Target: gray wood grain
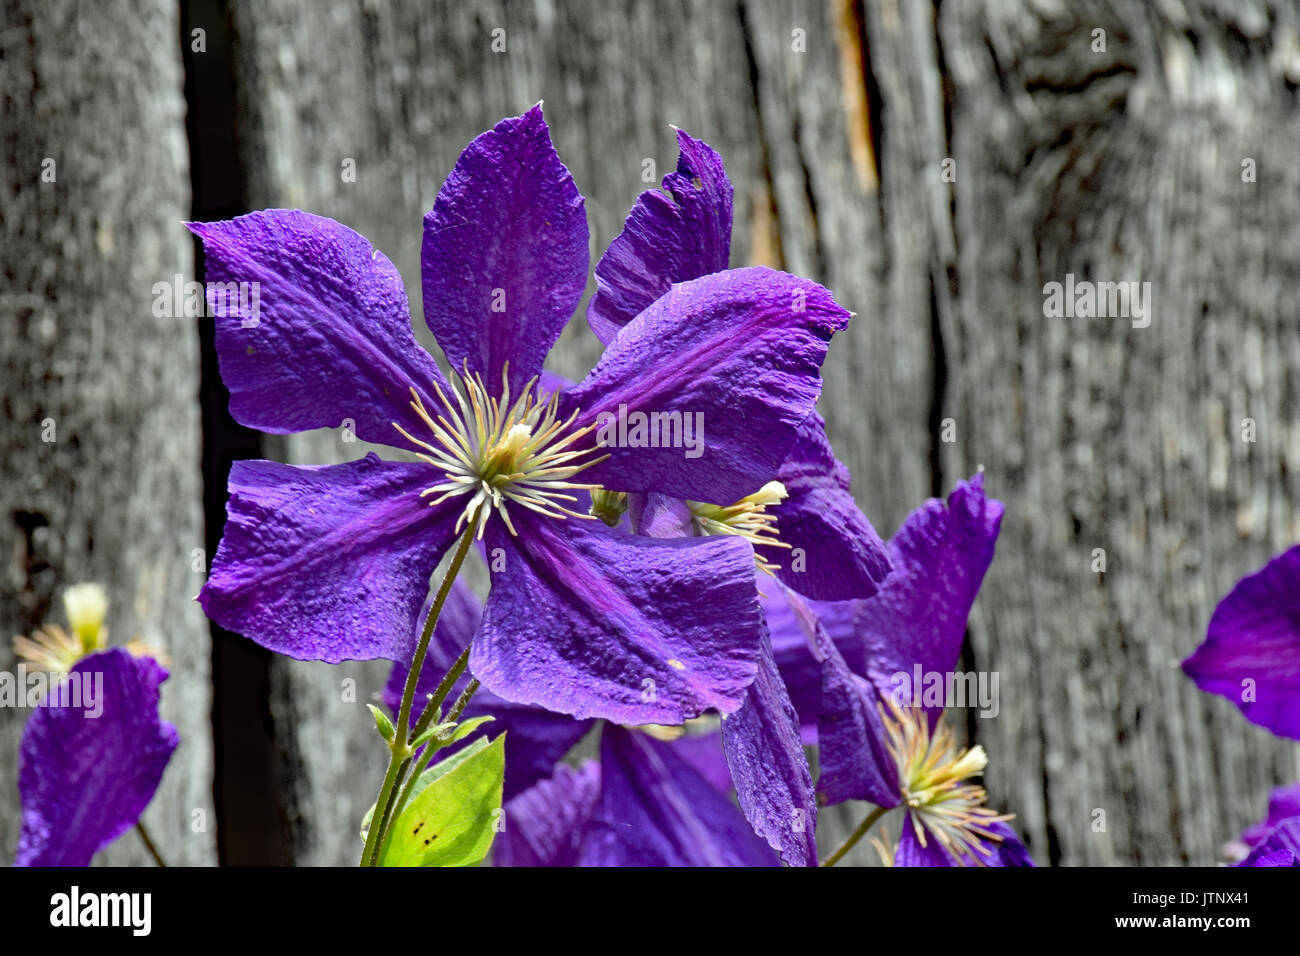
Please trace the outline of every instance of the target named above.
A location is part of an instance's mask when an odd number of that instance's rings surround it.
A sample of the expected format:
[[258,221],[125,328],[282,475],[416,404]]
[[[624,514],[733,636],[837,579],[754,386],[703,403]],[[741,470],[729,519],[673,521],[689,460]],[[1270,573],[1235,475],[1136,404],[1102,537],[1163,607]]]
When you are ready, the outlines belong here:
[[[1291,4],[1038,3],[944,4],[939,32],[952,86],[952,145],[959,169],[953,197],[959,285],[942,330],[952,382],[942,406],[957,421],[958,441],[944,448],[945,479],[985,466],[990,490],[1009,504],[1001,540],[972,628],[976,665],[1000,671],[1004,712],[976,729],[994,761],[989,780],[994,799],[1016,811],[1040,860],[1095,864],[1211,864],[1223,842],[1261,815],[1269,786],[1296,779],[1296,749],[1247,724],[1227,702],[1200,694],[1175,665],[1201,641],[1212,606],[1237,578],[1298,538],[1296,388],[1300,335],[1294,302],[1300,271],[1300,238],[1297,234],[1296,10]],[[1155,305],[1148,328],[1120,319],[1046,318],[1042,286],[1067,274],[1098,281],[1149,280]],[[1090,572],[1094,548],[1106,549],[1106,574]],[[1258,161],[1258,183],[1241,180],[1246,156]],[[1107,52],[1092,52],[1092,30],[1106,30]],[[1241,440],[1246,417],[1257,421],[1257,442]],[[1105,831],[1092,830],[1096,809],[1105,811]]]
[[[153,317],[154,283],[193,278],[192,241],[181,225],[190,204],[176,5],[159,0],[94,4],[44,0],[6,5],[0,74],[3,103],[3,200],[0,230],[7,270],[0,291],[0,370],[6,410],[0,424],[0,542],[6,560],[0,584],[0,669],[15,668],[9,635],[30,631],[43,621],[64,623],[60,594],[68,584],[90,580],[105,584],[111,599],[109,625],[115,644],[137,636],[170,655],[172,676],[163,688],[163,712],[180,730],[181,741],[145,819],[168,862],[194,864],[214,862],[208,629],[194,598],[203,578],[191,570],[191,551],[203,545],[200,494],[196,319]],[[26,709],[0,709],[0,859],[11,860],[20,827],[15,761]],[[149,861],[135,834],[129,833],[100,856],[104,862],[140,864]],[[55,182],[41,181],[44,159],[54,159]],[[54,442],[42,441],[42,422],[53,421]]]

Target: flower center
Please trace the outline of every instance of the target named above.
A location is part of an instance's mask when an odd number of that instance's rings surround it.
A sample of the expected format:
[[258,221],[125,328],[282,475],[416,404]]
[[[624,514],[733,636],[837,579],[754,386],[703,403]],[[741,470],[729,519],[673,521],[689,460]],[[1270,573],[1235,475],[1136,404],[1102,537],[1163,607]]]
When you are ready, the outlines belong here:
[[889,738],[887,746],[897,765],[901,792],[918,840],[923,847],[931,836],[958,862],[983,865],[992,851],[984,841],[1000,842],[1001,837],[989,828],[992,824],[1011,820],[1013,815],[1003,815],[985,806],[986,790],[968,779],[981,775],[988,761],[983,747],[961,748],[940,714],[931,733],[925,710],[904,709],[891,699],[887,702],[891,713],[880,710]]
[[[790,548],[790,544],[780,541],[777,535],[777,515],[767,512],[767,506],[778,504],[787,497],[787,490],[780,481],[771,481],[754,493],[729,506],[721,506],[695,501],[686,501],[697,533],[703,535],[737,535],[745,538],[756,546]],[[780,566],[769,561],[756,550],[755,561],[759,568],[772,575]]]
[[489,395],[479,374],[466,371],[462,377],[453,372],[451,397],[435,381],[434,388],[444,408],[436,417],[429,412],[413,387],[411,406],[431,431],[433,444],[410,435],[401,425],[393,424],[402,435],[424,451],[417,456],[442,471],[445,479],[421,491],[421,497],[435,495],[431,507],[453,497],[468,497],[455,529],[457,533],[467,524],[475,527],[479,539],[492,512],[499,514],[512,535],[516,534],[506,506],[511,502],[552,518],[592,517],[572,510],[564,504],[578,501],[570,490],[599,490],[599,485],[573,483],[571,477],[609,456],[590,458],[594,448],[573,446],[597,426],[572,429],[578,410],[565,420],[558,419],[558,392],[543,401],[535,390],[537,378],[530,380],[512,404],[507,369],[503,369],[503,387],[500,399]]

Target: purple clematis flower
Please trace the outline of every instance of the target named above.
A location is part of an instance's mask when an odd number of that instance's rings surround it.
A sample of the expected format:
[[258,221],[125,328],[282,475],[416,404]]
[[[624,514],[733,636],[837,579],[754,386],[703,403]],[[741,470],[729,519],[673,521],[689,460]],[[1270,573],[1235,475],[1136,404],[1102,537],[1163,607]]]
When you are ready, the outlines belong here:
[[[663,538],[694,534],[739,535],[752,541],[759,565],[796,590],[816,600],[845,600],[870,596],[889,571],[889,559],[878,534],[851,498],[849,470],[833,456],[821,416],[813,410],[800,425],[796,440],[783,461],[775,462],[762,488],[743,497],[724,501],[692,501],[689,496],[635,495],[627,504],[633,525],[644,533]],[[705,143],[677,130],[679,154],[677,169],[664,178],[662,189],[643,191],[626,219],[625,225],[595,268],[598,289],[588,306],[588,322],[601,341],[610,346],[643,312],[675,284],[725,271],[730,255],[733,189],[720,156]]]
[[[424,222],[422,277],[425,319],[457,375],[450,383],[413,337],[402,281],[390,262],[359,235],[336,222],[296,211],[274,210],[189,227],[202,238],[213,283],[258,283],[257,305],[220,309],[212,286],[217,349],[233,417],[248,426],[279,433],[346,424],[359,438],[417,452],[415,463],[368,458],[338,466],[311,468],[243,461],[232,467],[226,532],[200,600],[211,618],[277,652],[304,659],[411,659],[420,610],[433,569],[462,529],[476,529],[492,557],[492,584],[469,664],[485,687],[504,698],[580,717],[604,717],[624,724],[679,723],[709,709],[736,712],[760,668],[761,617],[752,583],[752,550],[735,536],[661,541],[610,529],[573,509],[579,491],[651,494],[722,504],[756,493],[787,457],[816,402],[827,342],[850,318],[825,288],[763,267],[720,272],[672,285],[636,310],[586,379],[560,394],[536,388],[543,361],[576,306],[586,283],[588,233],[582,197],[556,154],[539,106],[480,135],[463,152]],[[608,417],[634,413],[703,417],[702,453],[688,458],[680,448],[598,444],[594,432]]]
[[168,674],[152,657],[136,657],[123,648],[113,648],[84,656],[29,719],[21,742],[19,783],[23,812],[21,833],[14,866],[87,866],[94,855],[134,825],[153,796],[179,739],[175,728],[158,717],[159,686]]
[[[931,500],[911,515],[889,543],[894,572],[874,597],[848,604],[811,606],[790,590],[772,591],[764,601],[774,644],[783,648],[789,683],[802,687],[801,723],[816,725],[820,771],[817,796],[824,805],[863,799],[885,808],[902,807],[906,817],[892,862],[898,866],[1033,865],[1005,817],[984,806],[985,790],[969,781],[983,772],[987,761],[981,746],[963,750],[943,720],[944,701],[923,695],[913,685],[914,674],[949,676],[957,664],[971,607],[992,557],[1004,508],[985,496],[981,474],[968,481],[959,482],[947,501]],[[820,700],[809,687],[808,656],[821,665]],[[801,640],[807,649],[802,655],[797,649]]]
[[1247,719],[1284,737],[1300,739],[1300,545],[1272,559],[1265,567],[1241,580],[1219,604],[1211,617],[1205,641],[1183,663],[1184,672],[1204,691],[1218,694],[1234,702]]
[[[732,783],[717,734],[694,734],[661,741],[645,730],[603,725],[600,758],[575,769],[560,762],[576,743],[600,723],[509,702],[480,689],[469,704],[464,716],[493,715],[492,732],[506,731],[505,830],[497,838],[494,852],[497,866],[688,865],[776,865],[777,859],[729,799]],[[435,631],[426,666],[418,683],[416,700],[422,700],[471,639],[478,627],[481,605],[468,587],[456,581]],[[395,711],[400,703],[407,668],[395,663],[383,695],[384,703]]]

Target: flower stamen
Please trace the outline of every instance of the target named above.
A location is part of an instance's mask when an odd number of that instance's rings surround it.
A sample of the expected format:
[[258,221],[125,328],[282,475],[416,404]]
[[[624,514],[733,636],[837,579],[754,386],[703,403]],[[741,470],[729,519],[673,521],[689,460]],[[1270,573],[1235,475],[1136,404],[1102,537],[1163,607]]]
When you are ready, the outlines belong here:
[[959,746],[955,735],[940,715],[931,732],[926,711],[919,709],[904,709],[894,700],[888,699],[889,713],[879,707],[888,736],[887,748],[895,760],[904,804],[918,841],[924,848],[931,837],[960,864],[984,865],[993,851],[986,842],[999,842],[1003,838],[991,828],[993,824],[1012,820],[1014,815],[1000,814],[984,805],[987,795],[984,787],[968,782],[970,778],[981,775],[987,763],[987,756],[981,746],[966,749]]
[[791,548],[790,544],[779,540],[776,514],[767,512],[768,506],[778,504],[788,496],[785,486],[780,481],[771,481],[754,493],[741,499],[732,505],[722,506],[696,501],[685,502],[691,512],[696,532],[702,535],[737,535],[750,541],[755,547],[755,563],[764,572],[773,575],[780,567],[758,552],[757,547]]
[[453,372],[450,398],[436,381],[433,387],[444,408],[434,417],[413,387],[411,407],[432,433],[433,443],[414,437],[398,423],[393,426],[420,450],[416,455],[442,472],[444,479],[420,491],[421,498],[434,496],[429,503],[433,507],[453,497],[470,496],[454,529],[458,534],[468,523],[481,540],[487,520],[494,512],[500,515],[511,535],[517,534],[506,507],[513,503],[550,518],[592,518],[566,506],[579,500],[570,491],[579,490],[596,491],[602,486],[569,481],[579,472],[610,457],[589,458],[594,448],[572,446],[595,429],[595,424],[573,430],[579,411],[562,420],[558,417],[558,392],[543,401],[535,390],[537,376],[530,380],[512,404],[507,367],[502,369],[503,385],[500,398],[490,396],[479,373],[470,374],[467,363],[462,376]]

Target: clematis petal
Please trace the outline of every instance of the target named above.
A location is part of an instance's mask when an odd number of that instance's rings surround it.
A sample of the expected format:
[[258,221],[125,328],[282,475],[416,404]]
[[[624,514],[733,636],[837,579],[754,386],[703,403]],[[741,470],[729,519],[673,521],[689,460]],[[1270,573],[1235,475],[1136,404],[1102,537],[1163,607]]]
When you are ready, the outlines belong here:
[[572,867],[578,864],[589,820],[600,795],[600,765],[587,759],[578,770],[562,765],[555,770],[554,776],[541,780],[506,803],[504,809],[505,827],[496,837],[493,853],[493,865],[504,867]]
[[[489,732],[494,736],[505,731],[506,770],[503,794],[507,800],[553,773],[556,765],[593,726],[593,721],[579,721],[567,715],[505,700],[481,687],[470,701],[463,714],[464,719],[485,715],[494,717]],[[482,603],[460,577],[453,582],[438,622],[416,688],[414,712],[418,718],[428,694],[432,693],[474,636],[482,617]],[[398,662],[393,665],[382,695],[383,702],[395,715],[399,710],[408,670],[405,663]],[[453,702],[470,680],[466,675],[455,683],[447,700]],[[432,604],[431,594],[418,618],[423,621]],[[453,745],[444,752],[449,755],[462,745]]]
[[429,465],[383,461],[373,454],[359,461],[323,467],[299,467],[264,461],[239,461],[231,469],[225,533],[199,601],[210,618],[271,650],[298,659],[330,662],[373,659],[410,660],[421,623],[418,613],[427,593],[430,576],[454,536],[459,509],[453,506],[430,507],[418,494],[430,481]]
[[20,754],[19,786],[23,813],[15,866],[87,866],[96,853],[134,825],[152,798],[179,739],[175,728],[158,717],[159,685],[169,675],[153,658],[136,658],[120,647],[83,657],[31,717],[23,733]]
[[1293,817],[1283,821],[1269,832],[1244,860],[1235,865],[1246,867],[1275,866],[1290,867],[1300,865],[1300,817]]
[[739,707],[757,668],[762,621],[753,585],[752,551],[744,541],[735,538],[655,539],[620,532],[593,521],[545,519],[518,508],[513,537],[497,522],[489,525],[489,551],[505,562],[494,574],[482,625],[471,650],[470,669],[485,687],[505,698],[580,717],[600,717],[626,724],[678,724],[711,708],[727,714]]
[[[920,843],[911,819],[907,818],[904,822],[893,864],[898,867],[954,867],[971,864],[968,858],[965,863],[958,860],[941,847],[933,837],[928,837],[924,846]],[[981,845],[990,852],[981,858],[983,865],[993,867],[1032,867],[1036,865],[1014,831],[1003,822],[995,822],[987,828],[999,836],[1000,840],[985,840]]]
[[634,533],[660,538],[689,537],[695,534],[689,507],[680,499],[656,493],[629,495],[628,515]]
[[796,593],[787,590],[784,595],[797,626],[807,635],[821,669],[821,693],[816,708],[819,774],[816,796],[820,805],[833,805],[852,799],[867,800],[880,806],[898,806],[900,793],[896,767],[886,748],[886,733],[877,704],[878,698],[875,688],[866,680],[853,673],[826,628],[806,602]]
[[[883,694],[899,694],[910,703],[921,694],[911,686],[918,665],[924,674],[948,674],[957,663],[965,635],[968,616],[992,557],[1003,513],[1002,504],[985,496],[982,473],[965,482],[960,480],[946,502],[934,498],[909,516],[889,544],[894,570],[880,591],[873,597],[856,604],[855,625],[865,644],[869,677]],[[924,706],[933,722],[943,706]]]
[[820,369],[832,333],[845,329],[850,315],[835,303],[829,291],[809,281],[761,267],[725,271],[675,285],[623,329],[590,374],[564,396],[563,408],[578,411],[577,424],[596,426],[595,440],[610,457],[583,472],[583,480],[626,492],[657,492],[685,499],[730,505],[774,479],[794,442],[798,428],[812,411],[821,387]]
[[[850,472],[833,454],[821,416],[814,411],[800,427],[793,448],[776,476],[788,492],[786,499],[771,509],[776,516],[779,539],[791,549],[759,547],[759,552],[778,567],[777,578],[807,597],[824,601],[842,601],[873,596],[891,568],[890,557],[874,528],[856,504],[850,491]],[[791,559],[796,553],[803,559],[798,562]]]
[[815,835],[816,803],[811,775],[800,737],[799,721],[776,666],[769,640],[764,634],[757,677],[749,687],[744,705],[734,714],[723,719],[722,740],[741,809],[755,831],[791,866],[818,866],[818,855]]
[[1266,819],[1243,830],[1241,841],[1250,848],[1258,845],[1274,827],[1285,820],[1293,817],[1300,818],[1300,782],[1273,789],[1270,795]]
[[1206,639],[1182,665],[1184,670],[1202,691],[1219,694],[1235,703],[1247,719],[1282,736],[1300,740],[1300,545],[1272,559],[1264,568],[1242,579],[1213,611]]
[[702,734],[687,734],[672,741],[674,753],[688,763],[720,792],[730,795],[734,788],[731,772],[723,748],[721,731]]
[[452,366],[459,371],[466,362],[471,372],[481,373],[494,394],[500,390],[502,369],[508,361],[511,391],[517,395],[524,383],[542,370],[543,360],[577,306],[586,287],[589,258],[587,221],[581,194],[555,151],[539,104],[521,116],[505,119],[472,141],[462,153],[425,219],[421,263],[425,319]]
[[[433,384],[446,385],[432,357],[415,341],[403,281],[392,263],[361,235],[333,220],[294,210],[265,210],[221,222],[188,224],[203,241],[210,306],[215,314],[216,345],[222,380],[230,388],[230,413],[241,424],[267,432],[286,433],[343,425],[363,440],[405,448],[411,446],[394,427],[394,421],[419,438],[428,430],[410,406],[412,386],[428,408],[437,408]],[[217,289],[246,282],[248,293],[237,308],[218,306]]]
[[664,178],[662,188],[643,191],[632,209],[619,236],[615,238],[595,268],[597,290],[588,307],[588,320],[597,337],[607,345],[619,331],[674,284],[726,269],[730,250],[733,190],[720,156],[704,142],[677,130],[679,156],[676,170]]
[[863,645],[853,628],[854,602],[820,602],[796,598],[803,610],[797,614],[789,596],[790,590],[783,586],[765,582],[760,585],[761,600],[773,649],[774,659],[803,729],[804,743],[816,744],[816,727],[821,708],[823,664],[815,647],[814,635],[805,630],[813,620],[819,622],[836,646],[849,672],[865,674],[865,658]]
[[601,748],[601,794],[591,820],[582,855],[582,866],[777,866],[776,856],[754,832],[735,806],[674,752],[673,744],[654,740],[646,734],[607,724],[603,732]]

